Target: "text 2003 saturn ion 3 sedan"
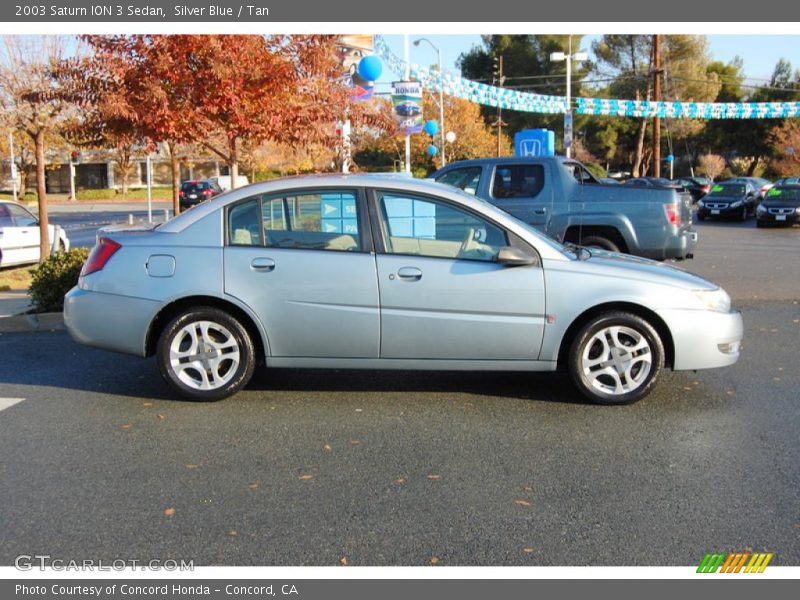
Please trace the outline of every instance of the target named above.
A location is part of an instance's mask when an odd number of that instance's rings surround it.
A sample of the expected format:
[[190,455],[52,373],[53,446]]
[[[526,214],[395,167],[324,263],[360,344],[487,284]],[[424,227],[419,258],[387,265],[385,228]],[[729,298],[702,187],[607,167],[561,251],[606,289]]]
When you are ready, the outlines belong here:
[[448,186],[405,178],[334,175],[287,179],[254,185],[221,195],[151,230],[111,230],[104,232],[84,267],[78,285],[65,296],[65,322],[74,339],[84,344],[145,357],[155,354],[162,376],[177,393],[194,400],[215,400],[230,396],[246,385],[257,366],[322,368],[551,371],[563,365],[578,390],[595,402],[613,404],[635,402],[652,390],[663,366],[679,370],[721,367],[737,362],[743,330],[740,313],[732,310],[729,295],[716,285],[670,266],[628,256],[559,245],[496,207]]

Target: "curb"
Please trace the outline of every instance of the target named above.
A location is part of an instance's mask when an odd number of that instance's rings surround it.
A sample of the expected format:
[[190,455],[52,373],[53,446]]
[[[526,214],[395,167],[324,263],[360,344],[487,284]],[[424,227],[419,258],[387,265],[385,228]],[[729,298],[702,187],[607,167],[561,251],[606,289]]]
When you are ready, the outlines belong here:
[[53,313],[26,314],[0,318],[0,334],[5,333],[37,332],[42,331],[61,331],[65,330],[63,318],[63,313],[51,312]]

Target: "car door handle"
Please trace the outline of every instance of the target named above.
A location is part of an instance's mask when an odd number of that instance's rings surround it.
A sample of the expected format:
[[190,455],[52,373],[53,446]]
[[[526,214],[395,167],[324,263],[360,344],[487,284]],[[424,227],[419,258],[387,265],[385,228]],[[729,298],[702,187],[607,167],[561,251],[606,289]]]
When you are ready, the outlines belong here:
[[420,280],[422,276],[422,272],[419,268],[413,267],[403,267],[398,270],[397,274],[400,279],[407,281],[416,281]]
[[270,272],[274,270],[276,265],[275,261],[273,259],[265,257],[257,257],[252,260],[250,265],[252,270],[259,272]]
[[534,213],[537,214],[542,215],[540,214],[545,214],[547,210],[546,207],[541,207],[543,208],[538,208],[534,209]]

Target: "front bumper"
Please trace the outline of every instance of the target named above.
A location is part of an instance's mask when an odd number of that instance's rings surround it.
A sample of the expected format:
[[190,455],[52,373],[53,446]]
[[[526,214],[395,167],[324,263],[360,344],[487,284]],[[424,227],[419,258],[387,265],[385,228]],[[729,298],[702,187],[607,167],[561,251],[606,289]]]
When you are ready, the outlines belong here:
[[[699,218],[730,218],[741,217],[744,204],[732,208],[729,204],[727,207],[714,209],[706,207],[698,207],[697,212]],[[750,210],[748,206],[748,211]]]
[[757,216],[757,221],[760,226],[788,226],[800,224],[800,214],[794,211],[787,214],[781,214],[779,215],[768,213],[761,214]]
[[66,295],[64,302],[64,322],[67,330],[76,342],[90,346],[145,357],[146,336],[151,322],[161,307],[159,302],[137,298],[84,290],[74,286]]
[[658,311],[659,316],[665,321],[672,334],[674,350],[674,370],[694,370],[730,366],[739,360],[743,335],[743,322],[741,313],[737,311],[722,313],[705,310],[669,309]]

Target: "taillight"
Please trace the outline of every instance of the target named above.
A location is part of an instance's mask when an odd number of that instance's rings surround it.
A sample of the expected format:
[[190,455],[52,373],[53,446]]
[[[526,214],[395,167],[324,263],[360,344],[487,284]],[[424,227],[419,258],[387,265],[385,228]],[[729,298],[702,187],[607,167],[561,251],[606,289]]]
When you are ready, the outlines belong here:
[[667,220],[672,225],[677,226],[681,226],[681,216],[680,212],[679,207],[673,204],[663,204]]
[[203,195],[208,196],[210,196],[212,194],[212,190],[208,189],[207,189],[203,191]]
[[108,238],[100,238],[90,253],[88,258],[81,271],[80,276],[82,277],[98,271],[102,270],[111,257],[121,248],[121,244]]
[[710,185],[705,185],[700,188],[703,193],[706,194],[710,191]]

